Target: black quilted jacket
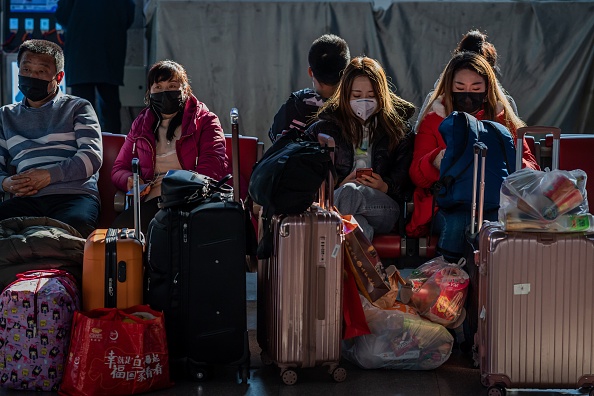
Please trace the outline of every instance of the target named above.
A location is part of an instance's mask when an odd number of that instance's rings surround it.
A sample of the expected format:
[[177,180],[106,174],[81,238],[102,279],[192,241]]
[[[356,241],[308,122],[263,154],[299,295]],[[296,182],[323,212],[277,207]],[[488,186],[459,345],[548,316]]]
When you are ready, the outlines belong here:
[[0,290],[2,290],[9,284],[16,279],[16,274],[30,270],[59,269],[65,270],[71,273],[80,285],[82,272],[82,267],[85,239],[72,227],[57,220],[45,217],[16,217],[0,221]]

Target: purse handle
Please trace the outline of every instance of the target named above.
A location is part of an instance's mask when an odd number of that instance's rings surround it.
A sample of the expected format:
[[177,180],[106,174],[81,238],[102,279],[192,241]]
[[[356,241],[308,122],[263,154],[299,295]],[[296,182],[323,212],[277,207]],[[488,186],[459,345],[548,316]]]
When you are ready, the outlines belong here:
[[202,191],[202,189],[197,190],[191,195],[186,199],[186,203],[192,203],[201,202],[212,197],[215,193],[226,194],[230,194],[233,192],[233,188],[225,183],[233,176],[229,174],[218,181],[211,179],[216,182],[212,185],[209,181],[206,187],[206,191]]
[[233,192],[233,188],[225,183],[234,177],[230,174],[229,174],[225,176],[211,187],[209,184],[209,193],[214,192],[225,193],[229,193]]

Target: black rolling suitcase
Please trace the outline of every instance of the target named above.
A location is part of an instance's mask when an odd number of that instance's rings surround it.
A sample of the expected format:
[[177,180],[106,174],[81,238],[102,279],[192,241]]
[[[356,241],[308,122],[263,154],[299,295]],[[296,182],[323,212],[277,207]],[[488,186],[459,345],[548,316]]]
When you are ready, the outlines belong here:
[[[246,295],[246,214],[241,203],[233,200],[230,187],[226,192],[222,185],[216,185],[213,193],[198,204],[184,204],[160,210],[149,225],[147,236],[147,262],[145,270],[145,285],[144,300],[154,309],[164,311],[170,358],[174,365],[183,365],[190,377],[200,380],[205,378],[213,365],[238,366],[242,382],[246,382],[249,375],[249,348],[247,326]],[[237,111],[232,109],[233,134],[238,134]],[[233,153],[233,162],[238,161],[238,156]],[[202,176],[196,175],[199,181]]]

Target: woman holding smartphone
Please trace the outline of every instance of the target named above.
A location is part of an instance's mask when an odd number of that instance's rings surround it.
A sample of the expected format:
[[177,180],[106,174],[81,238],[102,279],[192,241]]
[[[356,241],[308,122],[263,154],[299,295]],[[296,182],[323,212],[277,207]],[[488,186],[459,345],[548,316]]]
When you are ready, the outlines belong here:
[[404,194],[412,186],[407,172],[412,159],[413,141],[414,137],[408,121],[414,113],[414,106],[391,92],[383,67],[375,60],[367,57],[358,57],[353,59],[345,69],[336,92],[322,107],[318,113],[319,121],[310,126],[305,134],[314,140],[320,132],[334,137],[336,143],[335,156],[335,166],[337,174],[334,204],[341,213],[354,215],[366,236],[372,241],[375,232],[382,233],[390,232],[398,219],[400,212],[399,202],[404,202]]
[[[173,169],[191,170],[218,180],[229,173],[225,147],[225,138],[218,117],[193,95],[186,72],[182,65],[170,60],[156,62],[148,72],[145,100],[147,107],[143,109],[134,121],[112,169],[112,181],[119,190],[128,191],[132,188],[132,175],[131,162],[136,156],[139,160],[140,170],[140,184],[144,185],[140,195],[144,198],[141,207],[141,226],[145,232],[150,221],[158,211],[157,200],[161,191],[161,181],[166,172]],[[131,207],[114,220],[113,227],[133,227],[133,211]]]

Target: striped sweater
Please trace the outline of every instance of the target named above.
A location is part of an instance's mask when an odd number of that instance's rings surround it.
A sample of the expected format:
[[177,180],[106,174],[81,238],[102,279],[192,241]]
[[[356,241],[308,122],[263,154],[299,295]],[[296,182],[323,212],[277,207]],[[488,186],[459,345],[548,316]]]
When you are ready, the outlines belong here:
[[50,184],[38,192],[35,196],[55,194],[91,194],[99,198],[97,186],[98,171],[102,163],[102,144],[100,128],[97,117],[90,103],[83,99],[62,93],[60,90],[53,99],[39,108],[33,108],[26,105],[26,99],[19,103],[6,105],[0,108],[0,191],[3,191],[1,184],[4,179],[14,173],[19,173],[32,168],[43,168],[49,171],[51,178]]

